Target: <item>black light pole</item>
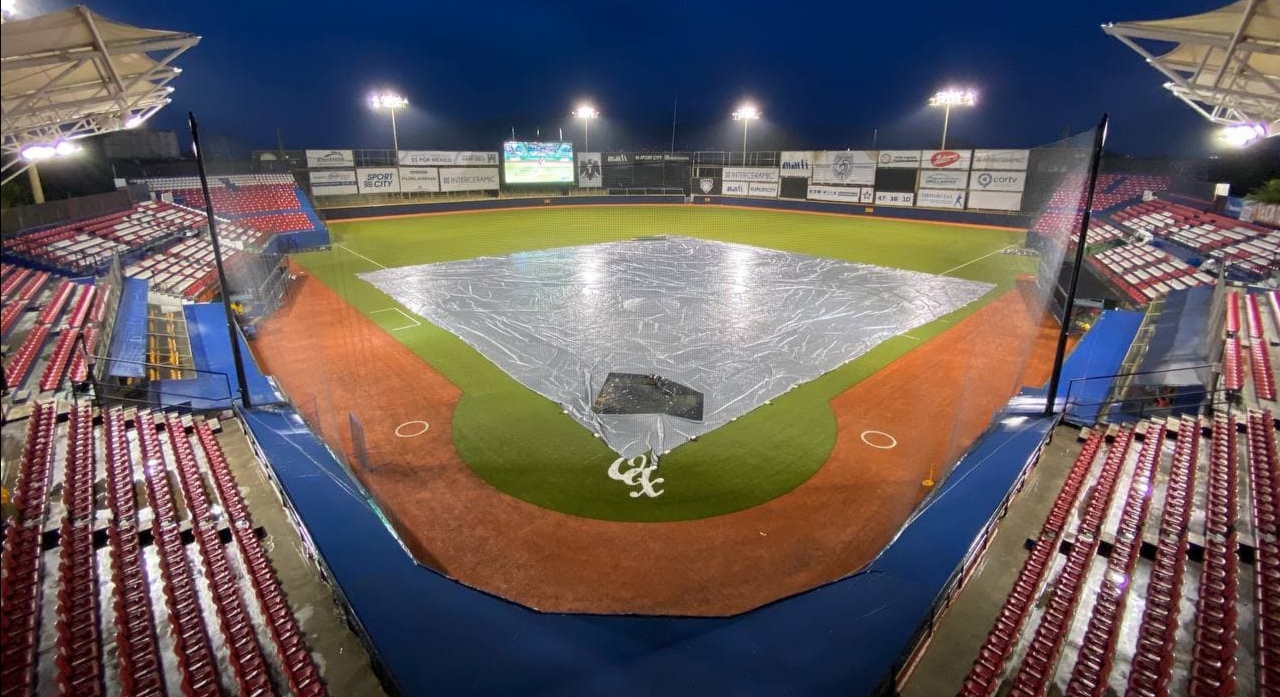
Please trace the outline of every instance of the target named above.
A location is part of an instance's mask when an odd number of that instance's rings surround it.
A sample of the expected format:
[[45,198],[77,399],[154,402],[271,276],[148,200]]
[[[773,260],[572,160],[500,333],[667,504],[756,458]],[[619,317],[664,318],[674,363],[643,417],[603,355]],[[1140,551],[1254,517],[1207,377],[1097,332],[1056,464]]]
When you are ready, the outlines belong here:
[[1056,348],[1044,415],[1052,417],[1062,371],[1067,341],[1069,334],[1078,281],[1087,243],[1087,234],[1090,222],[1103,145],[1105,141],[1109,118],[1104,112],[1096,130],[1086,194],[1084,213],[1081,222],[1074,264],[1064,305],[1063,316]]
[[246,407],[251,406],[243,360],[240,350],[234,312],[231,305],[229,290],[221,253],[219,240],[203,155],[203,150],[200,146],[198,127],[193,112],[189,112],[189,125],[195,150],[210,235],[219,282],[223,307],[225,311],[227,326],[236,373],[238,387],[240,391],[242,403]]

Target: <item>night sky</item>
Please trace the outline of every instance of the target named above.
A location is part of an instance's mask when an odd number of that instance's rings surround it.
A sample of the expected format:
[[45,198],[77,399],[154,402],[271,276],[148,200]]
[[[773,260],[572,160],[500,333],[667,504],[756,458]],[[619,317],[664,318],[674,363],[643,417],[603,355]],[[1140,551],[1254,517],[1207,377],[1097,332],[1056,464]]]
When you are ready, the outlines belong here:
[[[591,127],[591,149],[667,149],[671,146],[673,101],[678,99],[676,149],[736,149],[741,147],[741,127],[728,118],[737,101],[750,96],[766,116],[750,128],[754,149],[877,147],[936,148],[943,114],[924,105],[929,95],[945,85],[972,85],[981,100],[976,109],[953,113],[949,143],[954,146],[1023,147],[1044,144],[1093,125],[1104,110],[1113,114],[1111,149],[1138,156],[1210,154],[1212,126],[1161,88],[1162,76],[1099,27],[1103,22],[1171,17],[1214,9],[1228,0],[1025,2],[837,2],[665,2],[659,3],[474,1],[397,3],[90,0],[89,6],[109,18],[150,27],[194,32],[204,40],[181,58],[174,102],[150,122],[153,128],[182,128],[186,111],[194,109],[204,131],[248,148],[275,147],[279,128],[285,147],[391,147],[389,118],[365,106],[373,87],[393,87],[413,104],[397,118],[402,149],[493,149],[514,130],[519,138],[581,138],[581,124],[566,116],[580,99],[590,98],[603,114]],[[70,4],[53,0],[20,0],[19,7],[53,12]]]

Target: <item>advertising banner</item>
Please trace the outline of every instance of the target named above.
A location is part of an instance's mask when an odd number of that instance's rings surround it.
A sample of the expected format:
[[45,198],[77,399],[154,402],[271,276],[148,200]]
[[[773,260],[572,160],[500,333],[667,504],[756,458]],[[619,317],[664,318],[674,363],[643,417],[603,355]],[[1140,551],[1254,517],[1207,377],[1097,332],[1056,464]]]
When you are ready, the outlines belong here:
[[815,183],[828,184],[873,185],[875,180],[876,160],[873,153],[868,151],[819,151],[814,153],[812,179]]
[[921,170],[919,174],[918,189],[967,189],[970,176],[968,171],[937,170]]
[[398,169],[391,167],[380,167],[378,168],[360,168],[356,169],[358,190],[360,194],[383,193],[395,193],[400,192],[398,174]]
[[688,153],[636,153],[631,155],[633,162],[638,163],[673,162],[691,162],[691,155]]
[[597,152],[578,152],[576,156],[578,186],[584,188],[600,188],[602,184],[602,173],[601,154]]
[[444,166],[479,165],[496,166],[498,162],[498,153],[494,152],[420,151],[398,151],[399,165],[406,166]]
[[347,170],[313,171],[309,172],[312,194],[316,196],[339,195],[358,195],[356,172],[349,169]]
[[307,168],[338,167],[355,167],[355,162],[352,150],[306,150]]
[[937,151],[923,151],[921,155],[920,168],[925,169],[937,169],[966,170],[970,169],[972,157],[972,150],[939,150]]
[[917,169],[920,167],[920,151],[912,150],[908,151],[896,150],[883,150],[878,152],[877,163],[880,168],[894,168]]
[[780,173],[782,177],[807,178],[811,176],[811,162],[813,154],[811,151],[782,151],[780,155]]
[[696,178],[692,180],[692,192],[696,195],[718,195],[720,192],[720,179],[711,177],[703,177],[701,178]]
[[749,196],[749,191],[750,183],[743,181],[729,181],[727,180],[722,182],[722,194],[726,196]]
[[[810,200],[846,203],[856,203],[869,202],[864,200],[864,192],[872,192],[872,189],[861,187],[844,187],[809,184],[807,198]],[[872,194],[865,194],[865,198],[872,199]]]
[[1007,192],[972,190],[969,193],[968,208],[974,210],[1020,211],[1022,192]]
[[860,202],[866,204],[870,204],[874,203],[875,193],[875,189],[872,187],[863,187],[861,191],[861,198]]
[[974,151],[972,169],[979,170],[987,169],[1008,170],[1027,170],[1029,162],[1029,150],[1003,150],[981,149]]
[[963,190],[923,189],[917,192],[915,204],[918,207],[964,209],[966,194]]
[[875,205],[892,206],[912,206],[914,203],[914,194],[907,192],[886,192],[876,191],[874,199]]
[[440,192],[438,169],[421,167],[401,167],[399,171],[400,191],[405,192]]
[[608,165],[623,165],[632,164],[631,155],[627,153],[606,153],[604,156],[604,163]]
[[1026,172],[986,171],[973,173],[970,182],[971,190],[1019,192],[1024,190],[1026,179]]
[[765,197],[776,198],[779,194],[779,184],[772,182],[750,182],[748,188],[748,195],[755,197]]
[[722,176],[725,182],[733,181],[748,182],[777,182],[779,178],[779,170],[775,168],[761,167],[724,167]]
[[487,168],[443,168],[439,168],[440,190],[444,192],[488,190],[497,190],[499,186],[499,171],[497,167]]

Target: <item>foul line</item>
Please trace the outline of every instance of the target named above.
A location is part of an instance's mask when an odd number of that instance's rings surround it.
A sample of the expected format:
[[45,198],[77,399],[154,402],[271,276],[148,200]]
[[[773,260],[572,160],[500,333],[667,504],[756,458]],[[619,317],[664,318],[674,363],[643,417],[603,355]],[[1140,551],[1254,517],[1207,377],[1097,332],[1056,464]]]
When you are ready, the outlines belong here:
[[334,246],[342,249],[371,263],[383,269],[389,268],[365,256],[338,243],[334,243]]
[[955,271],[993,256],[1013,247],[1013,245],[1009,245],[1007,246],[975,259],[938,274],[936,275],[947,275]]
[[392,331],[398,331],[417,327],[421,326],[421,323],[398,308],[392,307],[394,308],[387,308],[370,312],[370,314],[375,314],[380,312],[395,311],[400,313],[406,319],[413,323],[412,325],[404,326],[405,327],[392,328]]

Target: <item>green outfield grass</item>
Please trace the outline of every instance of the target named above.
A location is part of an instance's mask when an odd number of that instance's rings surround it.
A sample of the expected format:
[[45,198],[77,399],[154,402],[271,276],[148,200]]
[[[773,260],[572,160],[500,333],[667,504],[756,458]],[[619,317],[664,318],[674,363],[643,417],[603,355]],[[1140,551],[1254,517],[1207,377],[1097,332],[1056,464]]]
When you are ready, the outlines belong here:
[[[616,206],[468,213],[330,224],[335,249],[295,257],[312,274],[385,329],[464,391],[454,416],[453,433],[458,452],[477,474],[500,490],[538,505],[582,516],[612,520],[657,521],[696,519],[746,509],[792,490],[818,470],[835,443],[835,420],[828,401],[1010,288],[1017,273],[1034,272],[1035,259],[998,253],[1002,248],[1022,243],[1024,233],[892,220],[692,206]],[[354,275],[383,266],[396,267],[574,245],[590,244],[657,234],[679,234],[995,283],[998,289],[952,315],[885,342],[863,356],[676,450],[661,460],[664,495],[656,499],[628,497],[626,488],[604,474],[616,455],[551,402],[524,387],[455,336],[428,323],[407,330],[399,313],[374,311],[401,306]]]

